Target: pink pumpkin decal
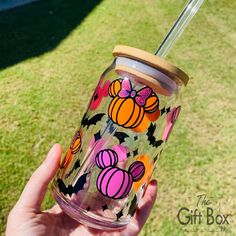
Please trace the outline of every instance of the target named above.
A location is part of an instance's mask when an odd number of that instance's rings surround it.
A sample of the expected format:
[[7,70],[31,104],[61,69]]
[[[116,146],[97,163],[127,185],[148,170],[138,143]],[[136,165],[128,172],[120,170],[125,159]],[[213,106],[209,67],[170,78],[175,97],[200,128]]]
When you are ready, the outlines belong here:
[[104,169],[106,167],[111,166],[115,166],[117,164],[118,160],[118,156],[116,152],[110,149],[106,149],[99,151],[96,156],[95,161],[98,167],[102,169]]
[[128,171],[131,175],[133,179],[133,181],[137,182],[138,181],[142,178],[145,172],[145,168],[143,163],[139,161],[135,161],[137,162],[132,163],[130,166]]
[[116,199],[120,199],[128,195],[129,192],[132,186],[133,180],[132,182],[132,177],[128,172],[117,167],[115,167],[109,166],[111,167],[107,167],[101,171],[98,177],[97,182],[97,189],[104,195],[110,198]]
[[133,184],[133,181],[138,182],[144,175],[145,171],[145,167],[143,163],[139,161],[137,161],[131,164],[128,171],[115,166],[118,162],[118,157],[117,153],[113,150],[109,149],[105,149],[98,152],[95,158],[96,165],[103,170],[99,174],[97,178],[96,185],[99,192],[105,196],[109,198],[116,199],[121,199],[127,196],[129,193]]

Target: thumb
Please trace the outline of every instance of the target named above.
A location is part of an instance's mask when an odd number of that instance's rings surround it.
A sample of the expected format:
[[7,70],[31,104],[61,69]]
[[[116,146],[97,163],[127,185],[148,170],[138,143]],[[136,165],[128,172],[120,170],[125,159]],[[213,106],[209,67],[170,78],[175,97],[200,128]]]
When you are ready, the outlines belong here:
[[58,144],[54,144],[43,163],[37,168],[26,185],[23,191],[17,204],[16,203],[17,207],[26,207],[36,211],[40,211],[40,207],[43,200],[49,183],[55,175],[57,170],[59,167],[60,160],[62,152],[61,146]]

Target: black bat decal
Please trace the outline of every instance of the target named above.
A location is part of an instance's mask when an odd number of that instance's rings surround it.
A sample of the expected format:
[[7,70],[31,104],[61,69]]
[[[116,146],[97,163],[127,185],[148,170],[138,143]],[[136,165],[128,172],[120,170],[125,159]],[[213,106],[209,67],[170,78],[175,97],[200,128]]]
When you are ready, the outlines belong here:
[[65,196],[67,193],[70,197],[74,192],[75,194],[80,190],[82,190],[84,185],[86,182],[86,178],[88,173],[81,175],[80,177],[77,181],[74,187],[71,185],[70,184],[67,188],[65,185],[62,179],[59,178],[57,179],[58,187],[61,193],[62,192]]
[[137,199],[136,195],[135,195],[131,202],[131,204],[129,208],[128,213],[129,214],[132,216],[133,216],[136,210]]
[[124,142],[125,142],[125,138],[128,138],[130,136],[123,132],[115,132],[114,136],[119,140],[120,144]]
[[123,215],[123,209],[116,214],[117,220],[118,222],[119,218],[121,218]]
[[101,121],[102,117],[106,114],[104,113],[100,113],[95,115],[91,118],[86,117],[86,113],[84,116],[81,123],[83,127],[86,127],[87,125],[87,129],[92,125],[97,125],[95,124],[99,121]]
[[166,108],[164,107],[160,110],[161,113],[161,117],[165,112],[166,114],[170,112],[170,107]]
[[153,135],[155,131],[156,127],[156,124],[153,125],[153,123],[151,123],[148,129],[148,132],[146,134],[148,138],[148,140],[151,146],[152,145],[153,147],[157,147],[160,146],[163,142],[163,140],[156,140],[155,136]]
[[137,149],[133,151],[133,156],[137,156],[138,154],[138,149]]
[[102,206],[103,211],[105,211],[107,208],[108,210],[108,208],[107,204],[106,204]]
[[89,205],[86,210],[89,211],[91,210],[91,207]]
[[80,167],[80,159],[78,159],[75,163],[73,167],[69,172],[70,173],[66,174],[65,178],[67,178],[71,175],[73,171]]

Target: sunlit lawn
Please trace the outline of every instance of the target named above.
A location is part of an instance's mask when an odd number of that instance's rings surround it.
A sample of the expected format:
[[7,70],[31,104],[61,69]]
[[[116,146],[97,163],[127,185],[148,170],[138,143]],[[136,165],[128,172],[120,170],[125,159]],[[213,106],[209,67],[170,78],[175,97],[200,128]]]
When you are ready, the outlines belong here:
[[[89,3],[93,8],[76,2],[62,1],[43,1],[0,14],[0,50],[0,64],[1,68],[0,77],[0,155],[1,161],[0,180],[0,210],[1,232],[4,231],[7,214],[18,198],[26,182],[34,170],[44,158],[51,145],[56,142],[61,143],[65,149],[78,126],[100,74],[112,61],[111,51],[116,44],[123,44],[154,52],[185,3],[183,0],[113,1],[106,0],[96,4]],[[141,235],[206,235],[219,234],[220,229],[216,224],[209,226],[204,222],[200,225],[179,225],[176,215],[181,207],[195,208],[198,194],[205,193],[212,202],[211,206],[218,213],[231,214],[229,218],[230,223],[226,228],[228,235],[236,235],[236,191],[236,155],[236,82],[236,33],[235,16],[236,1],[207,1],[189,27],[168,56],[168,60],[182,68],[190,75],[191,79],[183,94],[183,106],[182,113],[159,163],[155,173],[159,186],[157,202],[150,217]],[[44,207],[51,206],[55,203],[48,192]],[[76,19],[76,6],[81,17]],[[83,14],[83,6],[87,13]],[[60,14],[60,19],[55,15]]]

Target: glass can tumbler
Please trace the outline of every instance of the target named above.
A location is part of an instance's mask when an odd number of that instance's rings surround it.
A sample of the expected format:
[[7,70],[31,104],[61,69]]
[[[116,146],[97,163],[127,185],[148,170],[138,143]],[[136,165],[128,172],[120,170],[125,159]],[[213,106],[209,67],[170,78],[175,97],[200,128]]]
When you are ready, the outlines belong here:
[[114,60],[101,76],[97,86],[90,101],[88,108],[81,121],[81,126],[75,134],[65,155],[61,162],[60,168],[52,184],[53,195],[64,212],[76,220],[90,227],[102,229],[114,229],[127,225],[133,216],[151,178],[154,168],[181,109],[181,87],[188,83],[188,76],[181,70],[163,59],[152,54],[132,47],[117,45],[113,51]]

